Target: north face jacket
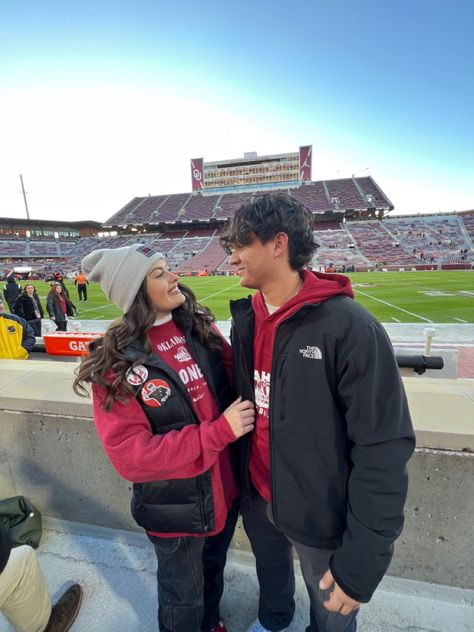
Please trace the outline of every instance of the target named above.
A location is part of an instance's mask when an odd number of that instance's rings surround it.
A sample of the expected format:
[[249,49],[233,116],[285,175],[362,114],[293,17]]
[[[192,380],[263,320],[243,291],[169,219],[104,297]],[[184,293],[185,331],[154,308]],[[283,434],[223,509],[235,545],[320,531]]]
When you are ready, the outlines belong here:
[[[352,598],[362,602],[368,602],[385,572],[392,557],[393,543],[403,527],[403,508],[407,491],[406,464],[414,449],[414,435],[405,394],[390,341],[383,327],[368,311],[348,297],[336,296],[319,303],[304,305],[279,325],[274,340],[269,400],[270,440],[270,474],[273,518],[277,527],[291,538],[305,545],[335,550],[330,563],[330,569],[337,583]],[[231,335],[236,392],[245,399],[253,399],[253,359],[254,313],[250,298],[231,302],[232,324]],[[242,480],[247,494],[252,494],[248,468],[251,434],[240,441]]]

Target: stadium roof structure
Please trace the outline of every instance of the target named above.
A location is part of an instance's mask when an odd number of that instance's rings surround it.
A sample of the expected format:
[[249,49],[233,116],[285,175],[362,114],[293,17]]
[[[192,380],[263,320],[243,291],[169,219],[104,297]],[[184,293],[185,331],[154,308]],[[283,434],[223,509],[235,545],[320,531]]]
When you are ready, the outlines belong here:
[[23,227],[39,227],[43,226],[56,227],[72,227],[76,228],[83,227],[88,227],[100,229],[102,227],[102,223],[91,220],[73,221],[38,219],[16,218],[0,217],[0,225],[5,225]]

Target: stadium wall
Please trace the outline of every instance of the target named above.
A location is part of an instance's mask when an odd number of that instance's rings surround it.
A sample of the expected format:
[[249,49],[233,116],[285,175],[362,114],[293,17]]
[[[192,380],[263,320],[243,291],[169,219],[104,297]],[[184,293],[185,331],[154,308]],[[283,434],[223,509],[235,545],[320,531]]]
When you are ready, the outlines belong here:
[[[2,441],[0,449],[0,498],[24,493],[41,509],[46,520],[61,519],[91,525],[110,527],[136,532],[137,528],[130,515],[131,484],[120,478],[111,467],[94,429],[91,402],[76,396],[71,390],[76,363],[37,361],[0,361],[0,409],[2,413]],[[472,561],[472,541],[474,502],[472,491],[474,484],[474,384],[472,380],[433,380],[435,379],[403,378],[416,430],[418,448],[409,465],[410,487],[406,511],[406,526],[397,546],[389,574],[407,578],[474,589],[474,565]],[[233,547],[248,550],[248,542],[240,524],[233,539]]]

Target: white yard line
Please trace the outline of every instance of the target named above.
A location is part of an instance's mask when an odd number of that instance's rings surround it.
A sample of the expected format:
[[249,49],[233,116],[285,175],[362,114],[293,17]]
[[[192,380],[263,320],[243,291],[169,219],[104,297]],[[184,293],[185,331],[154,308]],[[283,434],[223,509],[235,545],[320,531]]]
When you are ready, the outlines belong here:
[[378,298],[376,298],[366,293],[362,292],[359,290],[357,290],[357,294],[361,294],[375,301],[381,302],[382,303],[394,309],[396,309],[403,312],[427,322],[432,323],[433,323],[433,321],[404,309]]
[[399,323],[401,322],[400,320],[392,316],[391,318],[393,318],[391,319]]
[[113,303],[109,303],[105,305],[92,308],[89,308],[85,310],[82,310],[79,306],[79,315],[82,316],[82,315],[90,312],[95,311],[106,309],[110,307],[116,307]]
[[453,319],[462,323],[467,323],[470,322],[459,318],[453,317]]
[[199,302],[202,302],[208,299],[225,292],[235,287],[241,283],[239,281],[237,284],[230,286],[210,295],[203,298],[199,298]]

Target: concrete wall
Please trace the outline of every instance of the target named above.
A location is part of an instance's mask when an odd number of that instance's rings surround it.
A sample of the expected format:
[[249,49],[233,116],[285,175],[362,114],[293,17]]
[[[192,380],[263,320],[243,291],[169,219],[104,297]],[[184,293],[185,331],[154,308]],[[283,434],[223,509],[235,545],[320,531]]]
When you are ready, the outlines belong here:
[[[131,484],[120,478],[110,465],[94,429],[90,401],[76,397],[71,389],[75,363],[0,361],[0,401],[2,440],[0,444],[0,498],[21,494],[28,496],[43,511],[43,516],[137,531],[129,510]],[[411,480],[406,512],[406,526],[397,544],[390,575],[474,589],[473,537],[474,493],[474,382],[470,380],[452,380],[404,378],[416,430],[418,449],[409,466]],[[239,525],[233,543],[236,548],[248,548],[247,538]]]

